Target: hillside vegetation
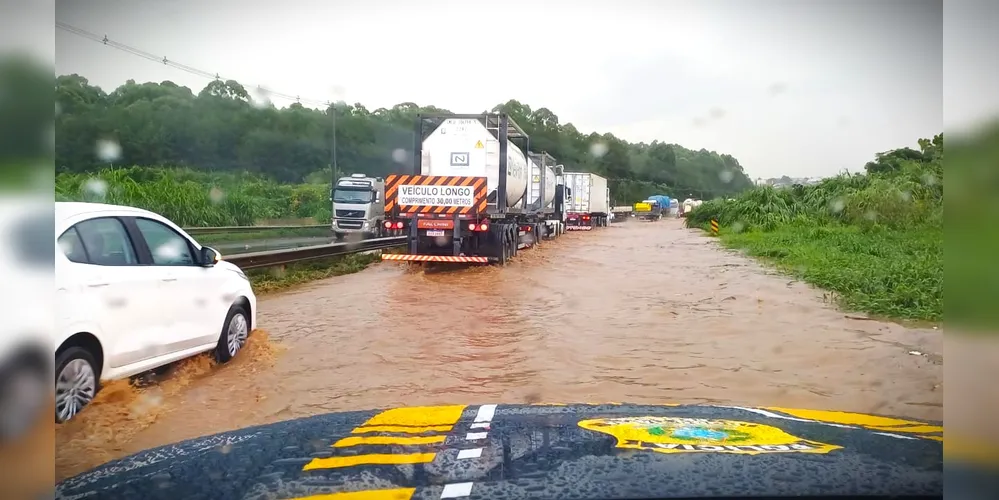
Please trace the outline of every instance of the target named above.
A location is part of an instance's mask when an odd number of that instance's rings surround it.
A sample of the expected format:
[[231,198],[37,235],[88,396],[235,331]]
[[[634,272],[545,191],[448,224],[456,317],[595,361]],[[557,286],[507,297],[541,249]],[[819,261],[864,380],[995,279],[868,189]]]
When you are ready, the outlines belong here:
[[[56,163],[62,197],[76,198],[85,195],[77,190],[87,179],[65,174],[92,174],[114,166],[175,167],[186,169],[175,173],[129,169],[122,173],[103,172],[99,174],[122,199],[137,199],[155,209],[192,201],[193,186],[185,183],[178,194],[168,196],[158,188],[134,186],[157,181],[165,188],[174,179],[200,184],[199,172],[208,174],[213,182],[249,182],[254,186],[248,191],[231,184],[222,211],[243,210],[239,205],[272,189],[300,193],[310,200],[316,184],[329,184],[334,117],[336,121],[337,161],[340,173],[362,173],[382,176],[411,168],[414,117],[417,113],[442,112],[441,108],[404,103],[371,111],[360,104],[338,104],[321,111],[296,104],[283,109],[255,101],[245,87],[234,81],[213,81],[198,93],[170,82],[154,83],[129,82],[108,93],[76,74],[56,78]],[[533,109],[512,99],[491,109],[508,113],[529,133],[533,151],[548,151],[571,170],[594,172],[609,178],[614,201],[626,205],[657,192],[680,198],[730,196],[753,185],[734,156],[702,150],[696,151],[664,142],[631,144],[610,134],[584,134],[546,108]],[[210,216],[197,214],[209,199],[205,186],[203,198],[182,209],[163,211],[209,222]],[[282,207],[280,211],[298,214],[312,206],[304,199],[297,207]],[[477,113],[485,110],[452,110],[461,113]],[[250,217],[235,214],[217,217]],[[306,216],[321,218],[320,212]]]
[[865,166],[866,173],[845,174],[808,186],[797,185],[783,189],[760,187],[744,192],[732,201],[717,199],[705,202],[687,217],[687,226],[706,227],[711,219],[719,220],[722,241],[728,246],[747,250],[749,254],[766,259],[811,283],[835,293],[835,297],[846,307],[888,317],[937,321],[943,318],[943,134],[919,141],[920,151],[904,148],[880,154]]

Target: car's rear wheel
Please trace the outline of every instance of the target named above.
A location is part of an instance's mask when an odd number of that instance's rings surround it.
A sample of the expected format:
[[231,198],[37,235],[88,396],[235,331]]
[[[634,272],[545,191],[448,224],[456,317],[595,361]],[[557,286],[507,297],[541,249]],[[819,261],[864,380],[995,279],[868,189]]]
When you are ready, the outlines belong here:
[[91,402],[99,389],[99,381],[97,373],[96,363],[92,354],[82,347],[74,346],[68,348],[56,357],[55,384],[55,412],[56,422],[61,423],[69,420],[79,413],[85,406]]
[[249,333],[249,325],[248,314],[242,306],[238,305],[233,305],[230,309],[225,320],[216,350],[216,358],[221,362],[225,363],[232,359],[243,347],[246,343]]

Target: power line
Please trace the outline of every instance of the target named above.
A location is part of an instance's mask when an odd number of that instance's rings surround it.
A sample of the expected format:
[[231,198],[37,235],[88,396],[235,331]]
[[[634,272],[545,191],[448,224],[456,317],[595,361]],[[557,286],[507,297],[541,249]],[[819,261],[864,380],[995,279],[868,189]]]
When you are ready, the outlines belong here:
[[[59,21],[55,23],[57,28],[80,37],[100,43],[104,45],[139,57],[184,71],[190,74],[213,80],[228,80],[231,78],[224,78],[217,73],[203,70],[171,60],[164,56],[159,56],[111,39],[105,35],[101,36],[71,25]],[[260,94],[269,98],[273,96],[304,104],[310,104],[317,107],[328,107],[332,105],[332,101],[326,100],[303,98],[299,96],[277,91],[260,85],[253,86]]]

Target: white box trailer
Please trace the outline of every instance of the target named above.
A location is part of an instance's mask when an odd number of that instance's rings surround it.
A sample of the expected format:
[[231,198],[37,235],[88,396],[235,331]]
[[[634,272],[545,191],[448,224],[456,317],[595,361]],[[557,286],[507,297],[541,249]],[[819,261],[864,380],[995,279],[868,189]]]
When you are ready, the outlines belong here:
[[593,227],[606,227],[610,210],[610,197],[608,184],[606,178],[596,174],[584,172],[564,172],[566,187],[570,190],[567,194],[566,207],[567,230],[587,230]]

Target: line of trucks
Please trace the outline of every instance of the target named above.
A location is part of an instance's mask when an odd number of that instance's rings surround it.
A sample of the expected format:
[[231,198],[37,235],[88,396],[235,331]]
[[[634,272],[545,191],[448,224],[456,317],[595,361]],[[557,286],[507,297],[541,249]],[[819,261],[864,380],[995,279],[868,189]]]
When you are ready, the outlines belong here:
[[629,207],[629,213],[640,220],[651,221],[658,221],[665,217],[684,217],[703,203],[702,200],[696,200],[688,198],[681,204],[678,199],[668,197],[664,195],[654,195],[641,202],[635,203],[633,208]]
[[507,113],[487,113],[473,115],[451,114],[416,115],[412,173],[394,174],[381,178],[355,174],[338,179],[332,189],[332,229],[338,241],[353,237],[381,237],[403,235],[407,237],[406,253],[381,255],[383,260],[418,262],[505,263],[519,251],[558,237],[566,231],[585,231],[607,226],[611,218],[609,188],[606,178],[587,172],[569,172],[548,152],[532,153],[529,135]]

